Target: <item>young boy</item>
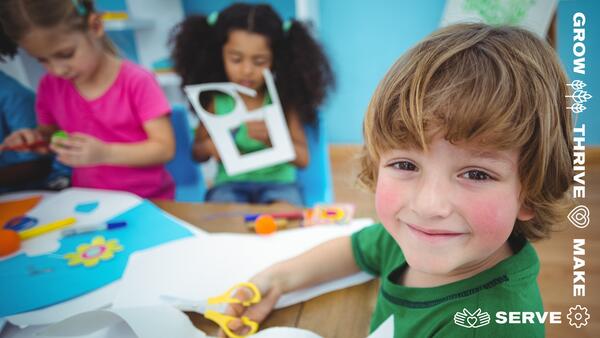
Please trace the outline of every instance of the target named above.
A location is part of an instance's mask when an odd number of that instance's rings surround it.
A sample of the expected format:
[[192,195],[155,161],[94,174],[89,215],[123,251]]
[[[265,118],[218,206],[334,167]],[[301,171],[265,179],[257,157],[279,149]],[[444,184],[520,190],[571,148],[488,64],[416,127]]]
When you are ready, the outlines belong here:
[[[494,28],[483,24],[461,24],[445,28],[428,37],[396,62],[379,85],[368,108],[364,123],[365,144],[360,180],[375,191],[376,210],[381,222],[347,237],[325,243],[299,256],[267,268],[251,280],[263,291],[264,300],[244,313],[254,320],[263,321],[282,294],[364,270],[381,278],[381,286],[371,325],[372,332],[391,315],[394,319],[395,337],[544,337],[544,325],[539,323],[515,324],[497,322],[496,312],[543,312],[543,306],[536,280],[539,270],[539,259],[529,241],[547,237],[552,227],[560,222],[570,202],[567,193],[571,183],[572,119],[566,108],[567,80],[554,51],[526,30],[507,27]],[[234,307],[229,312],[240,314],[241,309]]]

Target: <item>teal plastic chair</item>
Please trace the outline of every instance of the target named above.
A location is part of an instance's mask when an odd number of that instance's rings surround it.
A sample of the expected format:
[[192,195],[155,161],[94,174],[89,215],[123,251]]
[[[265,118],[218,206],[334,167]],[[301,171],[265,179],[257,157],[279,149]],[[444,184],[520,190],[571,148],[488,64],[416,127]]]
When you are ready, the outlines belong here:
[[174,158],[165,165],[167,169],[173,177],[176,185],[175,200],[183,202],[203,202],[206,189],[200,165],[192,159],[192,153],[193,133],[189,125],[187,117],[188,112],[185,107],[177,105],[172,108],[171,119],[174,131],[176,144],[176,152]]
[[331,170],[327,141],[326,140],[326,129],[322,119],[316,127],[306,124],[304,128],[307,140],[310,159],[308,166],[298,170],[297,177],[297,181],[306,207],[312,207],[316,204],[321,203],[333,203],[333,190]]

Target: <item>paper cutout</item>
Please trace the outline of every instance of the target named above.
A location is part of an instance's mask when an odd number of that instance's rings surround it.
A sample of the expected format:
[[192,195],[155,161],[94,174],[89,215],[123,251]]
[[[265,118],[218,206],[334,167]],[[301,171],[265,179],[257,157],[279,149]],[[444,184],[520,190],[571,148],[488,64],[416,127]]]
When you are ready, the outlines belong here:
[[[265,79],[267,90],[272,100],[272,104],[249,112],[238,92],[251,96],[257,95],[254,90],[232,83],[213,83],[185,86],[184,89],[189,100],[205,126],[212,140],[216,146],[227,173],[233,175],[294,160],[296,156],[285,118],[271,73],[268,69],[264,69],[263,74]],[[264,121],[267,127],[272,146],[263,150],[241,155],[231,134],[232,130],[249,121]],[[234,111],[224,115],[216,115],[205,111],[199,101],[200,93],[206,91],[219,91],[228,94],[236,100]]]
[[89,213],[93,211],[98,207],[99,203],[96,201],[95,202],[91,202],[85,203],[80,204],[75,207],[75,211],[81,213]]
[[558,0],[520,0],[498,1],[476,0],[447,0],[440,26],[446,26],[450,24],[462,22],[483,22],[494,26],[501,25],[511,25],[520,26],[537,34],[540,38],[545,39],[552,17],[555,12],[557,6]]
[[394,337],[395,324],[394,323],[394,316],[392,315],[382,323],[375,331],[370,334],[367,338],[385,338]]
[[41,199],[41,196],[35,196],[17,200],[0,202],[0,226],[2,226],[7,222],[16,217],[25,215],[29,211],[37,205]]
[[[350,234],[374,222],[369,219],[359,219],[346,226],[317,226],[283,231],[264,237],[251,234],[232,234],[226,233],[206,234],[170,243],[132,255],[121,281],[121,288],[113,303],[115,307],[128,307],[149,306],[165,304],[160,295],[170,295],[175,297],[197,301],[203,300],[226,291],[228,287],[247,280],[260,271],[277,262],[297,255],[327,240]],[[374,277],[365,273],[360,273],[355,275],[308,289],[298,291],[284,295],[277,304],[277,308],[288,306],[331,291],[366,282]]]
[[116,239],[106,241],[104,237],[100,236],[96,236],[90,244],[82,244],[78,246],[76,252],[72,253],[68,253],[64,255],[64,258],[68,260],[68,265],[73,266],[81,264],[87,267],[95,267],[101,260],[105,261],[113,258],[115,253],[123,250],[123,248]]
[[[80,190],[70,191],[66,190],[44,201],[29,214],[35,214],[40,221],[57,217],[64,217],[64,207],[73,212],[73,207],[83,201],[90,200],[90,194],[96,195],[101,205],[91,214],[80,217],[101,222],[117,219],[128,222],[128,227],[109,233],[104,231],[61,238],[58,233],[51,233],[23,242],[23,246],[28,245],[37,240],[38,244],[48,246],[48,242],[57,244],[56,252],[27,257],[23,252],[9,259],[0,260],[0,276],[3,286],[0,290],[0,318],[53,305],[85,294],[118,280],[125,269],[129,256],[136,251],[156,246],[177,239],[192,236],[193,232],[185,225],[147,201],[136,200],[137,206],[115,215],[104,207],[111,206],[117,210],[122,210],[121,206],[128,203],[127,194],[116,192],[109,193],[102,191],[93,192]],[[115,237],[123,247],[122,251],[112,259],[99,264],[93,269],[88,269],[83,266],[68,267],[62,256],[73,251],[84,241],[90,241],[97,235]],[[39,270],[52,271],[47,273],[39,273],[32,276],[29,266]],[[112,215],[112,219],[103,219],[99,215]],[[78,200],[73,197],[84,197]]]

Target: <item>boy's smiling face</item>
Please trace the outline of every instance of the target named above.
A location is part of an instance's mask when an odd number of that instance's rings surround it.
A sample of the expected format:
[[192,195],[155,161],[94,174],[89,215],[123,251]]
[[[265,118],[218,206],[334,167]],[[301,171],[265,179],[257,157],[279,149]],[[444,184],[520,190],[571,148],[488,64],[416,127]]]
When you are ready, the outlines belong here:
[[526,220],[533,218],[533,212],[522,206],[520,198],[521,187],[518,170],[518,150],[502,151],[477,148],[472,144],[453,144],[436,135],[425,152],[418,150],[394,149],[381,154],[376,190],[376,204],[377,212],[384,226],[401,247],[411,270],[439,281],[448,282],[469,277],[491,267],[506,257],[508,250],[507,240],[517,219]]

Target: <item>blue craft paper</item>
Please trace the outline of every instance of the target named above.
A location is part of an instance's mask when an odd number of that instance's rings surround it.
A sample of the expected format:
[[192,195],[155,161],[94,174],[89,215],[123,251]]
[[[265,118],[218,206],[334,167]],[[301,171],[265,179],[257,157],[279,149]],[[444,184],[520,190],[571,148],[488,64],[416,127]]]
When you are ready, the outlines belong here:
[[[192,236],[191,231],[174,221],[156,206],[148,201],[143,201],[141,204],[114,218],[110,221],[127,221],[126,227],[110,231],[101,231],[63,238],[60,242],[61,246],[57,252],[47,255],[31,257],[22,254],[0,262],[0,318],[53,305],[77,297],[106,285],[121,278],[131,253],[177,239]],[[96,266],[89,268],[79,265],[70,267],[67,260],[61,257],[66,253],[75,252],[78,245],[91,242],[95,236],[103,236],[106,240],[117,239],[123,250],[116,253],[113,258],[107,261],[100,261]]]
[[75,208],[75,211],[81,213],[89,213],[93,211],[98,207],[99,203],[100,202],[94,201],[96,202],[90,202],[78,204]]

